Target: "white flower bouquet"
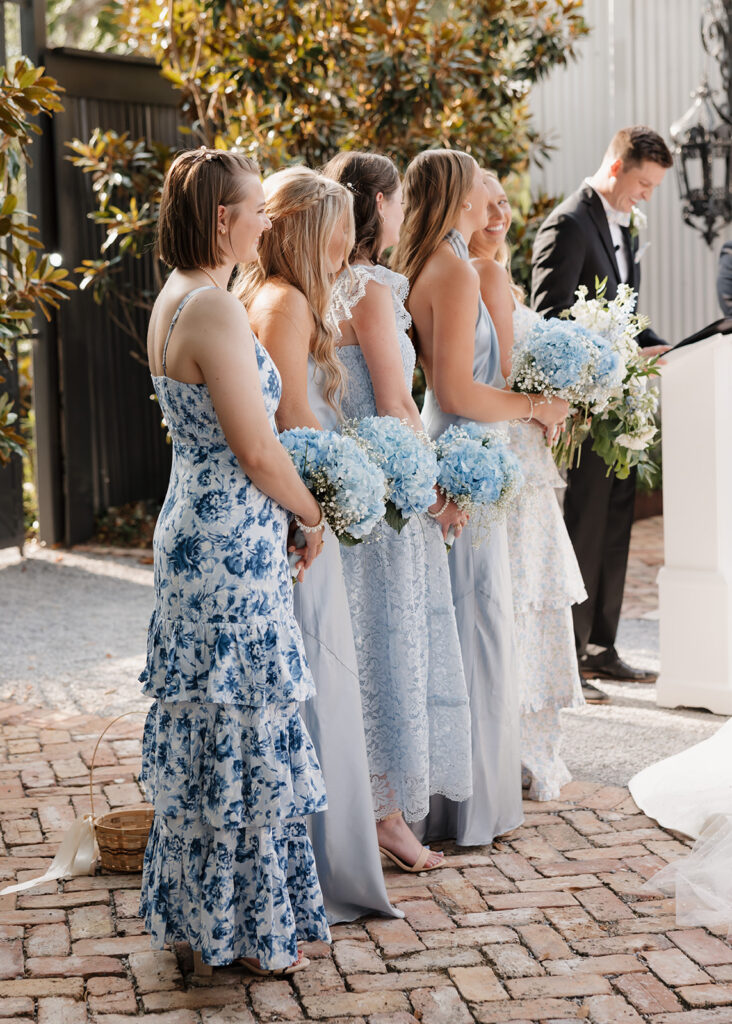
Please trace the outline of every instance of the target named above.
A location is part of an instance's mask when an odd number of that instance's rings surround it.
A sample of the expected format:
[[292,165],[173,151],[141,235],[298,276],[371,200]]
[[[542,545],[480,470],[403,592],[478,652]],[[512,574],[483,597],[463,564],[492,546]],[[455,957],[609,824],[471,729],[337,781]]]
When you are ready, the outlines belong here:
[[620,284],[615,300],[607,300],[604,295],[606,281],[596,281],[596,299],[587,299],[587,287],[579,287],[575,304],[562,314],[605,338],[620,360],[622,375],[619,386],[612,390],[605,405],[595,411],[589,429],[593,449],[619,478],[626,479],[632,468],[636,466],[640,479],[650,483],[657,471],[648,450],[657,439],[658,431],[656,420],[658,401],[656,392],[648,386],[648,378],[658,375],[657,358],[648,360],[643,357],[642,350],[635,339],[650,324],[648,319],[635,313],[637,294],[628,284]]

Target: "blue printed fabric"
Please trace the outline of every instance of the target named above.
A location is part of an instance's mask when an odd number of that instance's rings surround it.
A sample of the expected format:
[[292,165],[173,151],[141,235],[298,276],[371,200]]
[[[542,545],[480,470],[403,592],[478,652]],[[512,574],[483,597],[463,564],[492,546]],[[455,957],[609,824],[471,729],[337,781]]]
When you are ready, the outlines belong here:
[[[156,601],[149,629],[146,667],[140,676],[144,693],[154,699],[144,727],[142,781],[156,814],[144,862],[140,911],[156,949],[172,941],[187,941],[211,964],[226,964],[239,957],[257,957],[267,970],[287,966],[297,959],[297,942],[330,938],[304,816],[326,809],[325,791],[313,746],[300,717],[298,704],[315,693],[293,609],[291,580],[286,557],[287,512],[249,481],[225,440],[206,387],[154,376],[154,387],[174,445],[170,484],[154,535]],[[272,428],[281,390],[279,375],[265,350],[255,341],[261,387]]]

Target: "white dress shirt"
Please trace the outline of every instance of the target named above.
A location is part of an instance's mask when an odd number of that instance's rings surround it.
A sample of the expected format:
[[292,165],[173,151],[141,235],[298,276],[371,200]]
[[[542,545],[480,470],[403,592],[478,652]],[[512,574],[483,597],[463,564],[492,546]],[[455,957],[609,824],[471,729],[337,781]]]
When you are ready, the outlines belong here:
[[596,193],[600,199],[607,217],[611,237],[615,250],[615,255],[621,280],[628,283],[630,276],[630,268],[622,228],[630,226],[630,214],[619,211],[610,205],[603,195],[596,190],[590,179],[585,179],[584,184],[589,185]]

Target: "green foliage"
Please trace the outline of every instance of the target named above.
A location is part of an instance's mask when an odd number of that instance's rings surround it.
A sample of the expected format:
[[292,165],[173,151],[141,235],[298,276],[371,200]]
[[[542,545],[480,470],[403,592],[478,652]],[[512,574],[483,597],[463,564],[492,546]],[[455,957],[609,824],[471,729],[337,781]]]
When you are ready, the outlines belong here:
[[[127,257],[140,257],[153,249],[162,184],[173,154],[169,147],[156,143],[130,139],[129,134],[96,129],[88,143],[75,140],[68,145],[75,155],[70,158],[75,165],[91,176],[97,207],[89,216],[105,230],[99,258],[84,260],[76,272],[82,274],[80,289],[90,289],[96,302],[101,303],[107,298],[110,317],[138,344],[138,350],[132,354],[144,361],[145,347],[139,332],[135,311],[150,309],[154,293],[132,287],[125,272]],[[156,292],[160,288],[159,267],[155,262]]]
[[[61,89],[53,78],[44,75],[43,67],[35,67],[25,58],[20,58],[10,67],[0,68],[0,255],[0,361],[11,362],[18,341],[31,334],[31,321],[39,310],[48,320],[68,291],[75,288],[65,269],[52,265],[48,255],[42,252],[42,244],[29,214],[18,207],[25,166],[31,163],[28,151],[34,135],[41,135],[41,127],[32,119],[43,113],[51,114],[63,109],[58,96]],[[22,450],[22,438],[17,428],[17,415],[7,394],[0,394],[0,463],[6,462],[12,453]]]
[[[530,156],[547,152],[547,146],[531,126],[528,98],[531,83],[574,56],[576,41],[588,31],[581,13],[582,0],[365,0],[248,0],[118,0],[117,32],[129,49],[153,57],[179,94],[189,144],[241,149],[257,158],[265,173],[296,161],[317,167],[342,149],[376,149],[391,156],[401,169],[422,149],[439,146],[460,147],[500,175],[526,175]],[[74,140],[70,159],[93,177],[100,205],[92,216],[104,230],[100,259],[84,261],[82,287],[92,287],[98,300],[108,297],[125,255],[138,258],[150,249],[162,178],[171,153],[152,143],[98,130],[89,142]],[[526,280],[527,247],[539,220],[527,195],[516,220],[520,251],[517,277]],[[551,202],[543,196],[538,209],[543,216]]]
[[61,46],[98,51],[109,51],[115,49],[118,42],[118,33],[115,16],[119,8],[118,0],[46,0],[46,28],[49,46]]

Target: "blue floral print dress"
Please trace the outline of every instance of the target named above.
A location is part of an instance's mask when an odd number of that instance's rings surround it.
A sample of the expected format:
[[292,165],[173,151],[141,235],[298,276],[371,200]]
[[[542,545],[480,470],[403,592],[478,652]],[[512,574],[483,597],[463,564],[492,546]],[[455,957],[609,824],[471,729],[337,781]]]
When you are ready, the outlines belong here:
[[[224,438],[206,384],[190,384],[167,377],[165,359],[171,332],[191,291],[175,312],[163,353],[163,375],[152,379],[174,446],[169,488],[154,534],[155,605],[149,629],[146,667],[140,676],[144,694],[154,699],[144,727],[142,781],[156,813],[144,860],[140,910],[155,949],[174,941],[187,941],[209,963],[220,966],[240,957],[255,957],[266,970],[285,967],[297,960],[297,942],[330,938],[304,816],[326,809],[325,790],[312,744],[300,717],[298,704],[315,693],[293,609],[292,586],[286,555],[288,513],[249,480]],[[272,429],[281,391],[279,374],[263,347],[255,340],[261,387]]]

